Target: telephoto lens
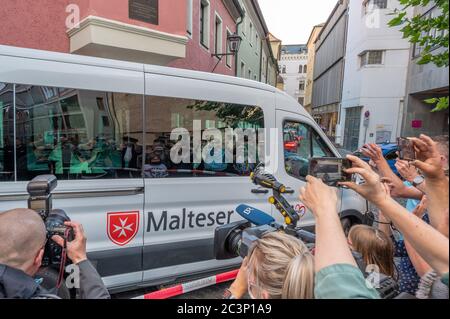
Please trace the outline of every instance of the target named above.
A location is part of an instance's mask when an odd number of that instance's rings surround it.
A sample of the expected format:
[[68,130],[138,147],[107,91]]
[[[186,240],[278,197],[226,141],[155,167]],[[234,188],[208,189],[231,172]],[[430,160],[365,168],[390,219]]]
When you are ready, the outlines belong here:
[[216,228],[214,240],[214,254],[216,259],[219,260],[229,259],[239,257],[245,258],[250,251],[253,245],[257,240],[262,238],[267,233],[277,231],[277,229],[271,226],[267,225],[252,227],[252,223],[245,221],[239,221]]

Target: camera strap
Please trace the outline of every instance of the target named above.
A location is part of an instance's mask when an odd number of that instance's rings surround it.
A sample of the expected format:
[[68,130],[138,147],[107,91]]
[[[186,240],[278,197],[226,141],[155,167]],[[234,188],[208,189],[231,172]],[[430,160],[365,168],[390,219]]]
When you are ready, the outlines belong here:
[[61,260],[58,278],[56,286],[57,289],[59,289],[62,283],[64,276],[65,266],[67,258],[67,237],[68,239],[70,229],[68,228],[67,228],[64,233],[64,242],[61,255]]

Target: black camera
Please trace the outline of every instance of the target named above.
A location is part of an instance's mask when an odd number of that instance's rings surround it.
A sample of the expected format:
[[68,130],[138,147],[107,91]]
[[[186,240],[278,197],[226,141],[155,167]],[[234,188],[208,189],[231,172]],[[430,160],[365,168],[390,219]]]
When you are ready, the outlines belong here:
[[235,258],[239,256],[243,258],[248,255],[255,241],[262,238],[267,233],[278,231],[282,231],[301,240],[307,245],[315,243],[315,234],[309,232],[296,226],[301,217],[282,195],[293,191],[279,183],[273,175],[264,172],[263,166],[259,165],[250,175],[253,184],[272,190],[272,195],[268,201],[281,213],[284,218],[285,224],[283,225],[278,223],[269,215],[255,208],[245,205],[237,206],[236,211],[247,220],[239,221],[226,225],[215,228],[214,245],[214,254],[216,259],[219,260]]
[[277,231],[282,231],[291,235],[303,241],[307,245],[315,243],[315,235],[302,229],[297,229],[294,233],[287,231],[287,229],[281,225],[276,223],[272,223],[268,225],[253,226],[249,221],[238,221],[233,223],[218,227],[215,230],[214,243],[214,254],[216,259],[219,260],[229,259],[239,257],[245,258],[249,253],[254,243],[258,240],[262,238],[265,234]]
[[[43,220],[45,224],[48,239],[55,235],[59,235],[67,241],[73,240],[73,230],[64,224],[66,221],[70,221],[70,219],[64,211],[59,209],[52,209],[52,191],[57,187],[57,178],[53,175],[41,175],[36,177],[27,184],[27,192],[29,193],[28,204],[28,208],[37,212]],[[62,253],[62,248],[51,240],[48,240],[46,245],[42,262],[42,267],[53,266],[59,266],[63,262]]]
[[246,221],[238,221],[233,223],[216,228],[214,239],[214,252],[216,260],[221,260],[235,258],[239,256],[245,258],[248,254],[254,242],[262,237],[267,233],[275,231],[276,229],[268,225],[264,225],[255,227],[252,227],[251,223]]

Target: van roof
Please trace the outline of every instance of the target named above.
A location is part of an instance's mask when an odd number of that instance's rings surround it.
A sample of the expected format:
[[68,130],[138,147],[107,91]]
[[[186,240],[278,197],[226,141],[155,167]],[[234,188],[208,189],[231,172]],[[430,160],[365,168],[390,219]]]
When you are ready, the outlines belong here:
[[49,51],[0,45],[0,56],[7,56],[23,58],[44,60],[86,65],[135,71],[149,73],[172,76],[211,81],[249,87],[272,92],[276,92],[276,88],[264,83],[232,76],[175,68],[124,61],[101,58]]

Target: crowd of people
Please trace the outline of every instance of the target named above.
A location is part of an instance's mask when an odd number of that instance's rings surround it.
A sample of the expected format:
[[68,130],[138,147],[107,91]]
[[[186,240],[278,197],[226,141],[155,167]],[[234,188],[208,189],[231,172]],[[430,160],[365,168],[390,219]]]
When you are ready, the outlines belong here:
[[[374,225],[356,225],[346,234],[343,229],[338,212],[337,188],[328,186],[321,180],[310,176],[306,176],[306,186],[301,188],[299,199],[314,215],[316,222],[316,241],[313,249],[298,239],[283,232],[273,232],[265,235],[254,244],[243,263],[236,279],[227,291],[226,298],[239,299],[248,296],[259,299],[375,299],[380,297],[376,281],[368,280],[369,275],[377,273],[398,282],[398,296],[423,299],[448,299],[449,271],[449,218],[448,137],[431,138],[422,134],[419,138],[411,138],[418,159],[410,162],[398,160],[396,166],[401,178],[393,172],[384,158],[380,148],[374,144],[365,145],[361,152],[371,159],[369,163],[353,155],[346,156],[353,164],[345,173],[361,176],[359,181],[341,182],[340,186],[352,189],[366,199],[376,208]],[[17,209],[0,214],[0,298],[58,298],[41,287],[34,277],[41,265],[47,239],[45,226],[40,216],[30,209]],[[86,258],[86,238],[81,224],[68,221],[67,226],[73,228],[75,239],[69,243],[57,236],[51,237],[55,242],[66,249],[68,257],[80,268],[80,296],[87,298],[110,298],[109,294],[97,272]],[[398,199],[407,199],[405,208]]]
[[[226,297],[239,299],[247,296],[271,299],[320,299],[324,298],[341,299],[379,299],[380,295],[376,282],[366,280],[368,273],[378,273],[395,281],[398,288],[397,298],[448,299],[449,263],[449,219],[448,136],[433,138],[423,135],[418,138],[412,138],[417,160],[410,162],[398,159],[395,165],[401,177],[394,173],[385,159],[379,146],[375,144],[363,145],[362,154],[370,159],[369,164],[356,156],[347,155],[353,166],[345,172],[352,174],[357,174],[362,178],[360,182],[341,182],[340,186],[350,188],[368,200],[375,209],[374,225],[355,225],[346,235],[341,225],[337,209],[338,201],[336,189],[311,176],[306,177],[307,185],[300,190],[300,199],[314,215],[316,220],[316,243],[313,253],[299,240],[282,233],[268,234],[257,242],[242,265],[237,278],[227,291]],[[367,268],[362,268],[359,258]],[[406,200],[405,207],[400,204]]]

